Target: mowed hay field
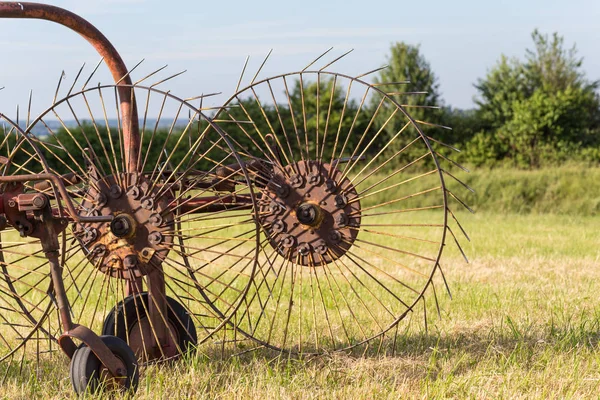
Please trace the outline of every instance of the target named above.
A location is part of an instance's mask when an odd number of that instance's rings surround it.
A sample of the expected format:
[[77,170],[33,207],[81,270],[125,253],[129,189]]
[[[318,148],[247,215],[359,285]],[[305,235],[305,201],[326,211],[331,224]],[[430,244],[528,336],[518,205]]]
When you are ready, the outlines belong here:
[[[453,300],[437,286],[441,318],[437,314],[432,295],[428,296],[428,330],[422,323],[422,309],[416,310],[409,325],[408,319],[400,324],[397,342],[387,341],[381,349],[371,348],[363,354],[339,354],[314,358],[285,357],[266,351],[250,352],[230,359],[201,346],[197,354],[172,364],[146,367],[143,371],[136,399],[178,398],[479,398],[596,398],[600,392],[600,218],[596,216],[579,216],[496,214],[486,211],[471,215],[461,212],[459,216],[473,241],[463,246],[471,261],[467,265],[453,246],[449,246],[444,266],[453,296]],[[68,360],[58,354],[54,362],[44,363],[39,375],[10,379],[0,388],[0,398],[74,398],[68,375]]]

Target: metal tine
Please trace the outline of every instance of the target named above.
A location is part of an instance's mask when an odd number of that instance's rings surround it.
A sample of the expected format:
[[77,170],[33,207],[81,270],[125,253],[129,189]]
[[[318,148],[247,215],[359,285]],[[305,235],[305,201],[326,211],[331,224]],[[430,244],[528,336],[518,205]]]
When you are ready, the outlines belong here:
[[402,107],[407,108],[412,108],[429,109],[441,109],[441,107],[437,106],[418,105],[401,104]]
[[[199,99],[203,102],[204,98],[215,96],[222,94],[222,92],[216,92],[214,93],[206,94],[202,94],[198,96],[196,96],[184,99],[185,102],[193,101]],[[202,107],[202,103],[201,102],[200,107]]]
[[159,85],[165,82],[181,75],[187,72],[187,70],[184,70],[180,72],[172,75],[166,78],[151,85],[150,88],[154,88],[154,87]]
[[448,230],[451,234],[459,250],[467,263],[469,263],[469,261],[461,246],[453,232],[451,228],[449,227],[448,226]]
[[97,64],[82,87],[81,89],[82,91],[86,89],[87,85],[88,85],[92,78],[95,74],[104,60],[104,57],[102,57]]
[[247,56],[241,73],[235,90],[236,94],[238,92],[241,85],[242,80],[246,70],[249,60],[250,56]]
[[83,63],[83,64],[76,75],[75,79],[74,79],[73,83],[70,88],[65,97],[68,97],[72,92],[75,86],[85,67],[86,63]]
[[389,65],[385,65],[383,66],[378,68],[367,72],[363,74],[356,76],[355,79],[359,79],[366,76],[377,72],[387,68],[389,67]]
[[436,151],[434,151],[435,154],[440,157],[456,166],[465,172],[470,173],[470,170],[462,166],[462,165],[455,161],[443,155]]
[[375,87],[393,85],[406,85],[411,84],[411,82],[410,80],[406,80],[404,81],[388,82],[372,83],[371,85]]
[[449,190],[447,190],[445,191],[449,194],[469,211],[473,214],[476,212],[472,209],[465,203],[453,193]]
[[452,211],[449,207],[447,209],[458,226],[459,228],[462,232],[466,239],[470,242],[471,240],[470,238]]
[[465,183],[446,170],[445,169],[441,169],[443,172],[444,173],[452,178],[468,190],[473,193],[475,193],[475,190]]
[[27,115],[26,126],[28,127],[30,123],[31,119],[31,115],[32,101],[33,91],[31,90],[30,89],[28,103]]
[[452,150],[460,153],[461,151],[461,150],[457,148],[440,141],[432,137],[428,136],[427,137],[428,139],[443,146],[451,149]]
[[320,69],[319,68],[319,72],[321,72],[341,59],[347,55],[354,51],[354,49],[352,49],[348,51],[335,59]]
[[152,72],[144,77],[133,83],[133,86],[135,86],[139,84],[145,80],[153,76],[159,72],[167,68],[169,64],[165,64],[164,66]]
[[65,79],[66,75],[65,76],[65,71],[63,70],[60,75],[55,93],[55,95],[53,99],[53,103],[51,104],[55,104],[57,100],[59,92],[63,79]]
[[[262,69],[266,63],[273,51],[273,49],[270,49],[270,50],[260,66],[249,85],[252,85],[255,81]],[[237,90],[236,91],[237,93]]]
[[237,108],[241,107],[238,105],[231,105],[229,106],[220,106],[208,107],[204,108],[200,107],[199,110],[203,111],[210,110],[220,110]]
[[440,319],[442,318],[439,304],[435,287],[435,282],[434,284],[433,278],[431,282],[433,292],[438,316]]
[[217,123],[232,123],[251,124],[255,124],[255,122],[253,121],[245,121],[231,120],[213,119],[212,122]]
[[114,84],[117,85],[118,85],[124,80],[128,77],[129,77],[131,73],[141,65],[145,60],[146,59],[143,59],[140,61],[124,75]]
[[451,300],[453,300],[453,297],[442,268],[440,264],[438,262],[437,266],[438,270],[439,270],[446,288],[448,295]]
[[429,93],[430,92],[422,91],[402,91],[398,92],[387,92],[385,93],[389,96],[393,96],[412,95],[425,95]]
[[429,126],[436,127],[448,130],[452,130],[452,128],[447,126],[436,124],[424,121],[419,120],[415,120],[417,123]]
[[421,299],[422,299],[423,304],[424,316],[425,329],[425,333],[428,334],[428,326],[427,317],[426,302],[425,295],[423,295]]
[[311,62],[304,68],[300,71],[303,72],[305,72],[308,68],[315,64],[315,63],[327,54],[332,50],[333,50],[333,47],[330,47],[329,49],[324,52]]

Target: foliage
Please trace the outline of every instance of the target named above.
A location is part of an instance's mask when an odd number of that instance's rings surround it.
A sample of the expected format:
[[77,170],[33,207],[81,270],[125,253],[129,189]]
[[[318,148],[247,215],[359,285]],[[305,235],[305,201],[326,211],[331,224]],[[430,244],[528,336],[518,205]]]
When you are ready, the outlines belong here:
[[[532,34],[534,49],[528,51],[524,62],[502,56],[499,62],[487,75],[485,79],[480,79],[475,86],[481,96],[476,100],[478,116],[482,124],[482,131],[466,147],[474,151],[472,160],[477,164],[481,163],[482,154],[496,160],[509,157],[519,167],[539,167],[545,162],[560,162],[578,155],[590,158],[590,149],[600,144],[600,99],[597,92],[600,82],[587,80],[581,68],[583,60],[577,56],[576,46],[565,50],[563,38],[556,33],[550,38],[536,30]],[[482,152],[481,145],[489,145],[487,152]]]
[[[429,63],[421,52],[420,47],[401,42],[391,44],[390,53],[387,59],[387,68],[382,69],[374,79],[375,85],[380,84],[380,88],[390,94],[391,98],[404,107],[414,120],[437,124],[441,123],[444,112],[437,109],[442,103],[439,87],[439,81]],[[375,124],[377,131],[383,127],[385,134],[382,138],[382,142],[388,142],[400,131],[407,122],[406,118],[394,118],[388,122],[390,117],[396,110],[396,105],[390,102],[382,103],[381,110],[376,110],[380,107],[381,97],[374,96],[371,101],[370,108],[376,116]],[[409,135],[401,135],[395,139],[392,145],[387,150],[390,156],[394,155],[394,163],[410,161],[423,154],[423,149],[413,145],[407,150],[398,155],[398,152],[414,139]],[[436,138],[442,141],[448,141],[450,132],[436,131]],[[427,131],[433,129],[428,125],[417,122],[422,130]]]
[[[323,150],[323,156],[325,160],[329,159],[337,138],[339,142],[336,152],[339,156],[341,145],[347,140],[345,153],[351,152],[356,146],[363,132],[367,131],[368,122],[366,108],[360,107],[355,99],[348,99],[340,86],[333,87],[334,83],[333,79],[322,79],[318,82],[296,80],[290,88],[288,101],[276,105],[269,99],[264,99],[254,94],[238,100],[237,106],[223,110],[218,118],[242,122],[238,124],[231,123],[226,126],[228,135],[247,156],[257,156],[270,154],[263,140],[267,134],[275,135],[282,147],[281,152],[289,155],[288,142],[295,159],[300,160],[300,153],[309,153],[314,160],[319,145],[319,151]],[[252,120],[252,124],[243,123]],[[369,130],[364,140],[369,137]],[[375,147],[369,151],[376,151]]]

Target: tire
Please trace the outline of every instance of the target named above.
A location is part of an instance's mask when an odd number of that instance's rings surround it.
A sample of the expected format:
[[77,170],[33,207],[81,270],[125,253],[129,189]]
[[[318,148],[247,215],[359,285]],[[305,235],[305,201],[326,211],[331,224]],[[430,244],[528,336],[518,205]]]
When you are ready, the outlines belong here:
[[[128,341],[128,332],[132,332],[133,329],[138,322],[138,318],[147,318],[147,312],[149,305],[149,297],[147,292],[137,295],[128,297],[118,304],[107,316],[103,325],[102,334],[107,335],[114,335],[125,341]],[[197,335],[195,326],[189,313],[181,304],[174,299],[167,296],[168,307],[168,318],[169,324],[174,330],[174,335],[180,354],[196,347],[197,343]]]
[[[86,392],[95,393],[104,386],[101,380],[101,371],[102,365],[99,360],[89,347],[85,344],[81,344],[75,352],[71,360],[70,369],[70,374],[71,382],[76,393],[81,394]],[[116,336],[104,335],[100,338],[117,358],[118,357],[125,366],[127,378],[122,385],[122,390],[135,392],[137,388],[139,380],[139,372],[136,356],[126,342]]]

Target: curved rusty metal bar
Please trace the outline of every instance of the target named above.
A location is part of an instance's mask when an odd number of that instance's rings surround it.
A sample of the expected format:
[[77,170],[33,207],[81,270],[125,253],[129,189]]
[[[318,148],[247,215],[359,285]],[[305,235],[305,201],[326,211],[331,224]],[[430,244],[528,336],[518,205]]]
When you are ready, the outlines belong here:
[[132,82],[125,64],[117,51],[107,38],[89,22],[68,10],[45,4],[22,2],[0,2],[0,18],[31,19],[40,19],[54,22],[69,28],[83,36],[96,50],[103,58],[119,88],[119,94],[124,142],[126,168],[129,173],[137,172],[140,141],[139,124],[136,104],[133,92],[131,88]]

